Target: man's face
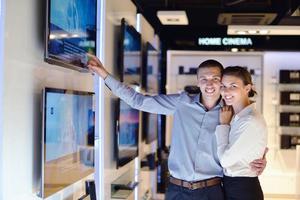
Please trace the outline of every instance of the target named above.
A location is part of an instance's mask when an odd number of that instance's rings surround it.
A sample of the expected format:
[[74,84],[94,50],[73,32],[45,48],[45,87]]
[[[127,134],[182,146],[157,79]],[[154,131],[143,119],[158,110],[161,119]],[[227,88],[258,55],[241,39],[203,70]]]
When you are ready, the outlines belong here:
[[198,83],[198,88],[199,86],[202,94],[202,98],[206,100],[211,100],[216,101],[220,96],[221,73],[220,69],[217,67],[209,67],[205,68],[200,68],[198,71],[197,77]]

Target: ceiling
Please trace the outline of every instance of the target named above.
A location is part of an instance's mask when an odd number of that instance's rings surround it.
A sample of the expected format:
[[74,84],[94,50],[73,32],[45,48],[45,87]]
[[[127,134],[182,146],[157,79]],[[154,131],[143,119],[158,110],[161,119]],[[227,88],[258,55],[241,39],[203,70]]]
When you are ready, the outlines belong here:
[[[142,13],[149,23],[154,27],[155,31],[166,44],[167,48],[176,49],[189,49],[195,47],[196,43],[196,39],[200,36],[210,37],[217,36],[226,36],[227,32],[227,24],[250,25],[258,25],[259,21],[258,19],[266,17],[269,14],[275,14],[275,18],[271,20],[263,22],[263,24],[278,25],[300,25],[300,15],[291,16],[294,12],[299,10],[300,0],[131,0],[137,7],[139,13]],[[156,14],[158,10],[185,10],[187,14],[189,25],[182,25],[178,26],[174,25],[162,25],[159,20]],[[236,15],[228,15],[238,17],[234,20],[230,20],[225,23],[224,19],[218,21],[219,13],[232,13]],[[260,14],[254,17],[244,16],[240,15],[245,13]]]

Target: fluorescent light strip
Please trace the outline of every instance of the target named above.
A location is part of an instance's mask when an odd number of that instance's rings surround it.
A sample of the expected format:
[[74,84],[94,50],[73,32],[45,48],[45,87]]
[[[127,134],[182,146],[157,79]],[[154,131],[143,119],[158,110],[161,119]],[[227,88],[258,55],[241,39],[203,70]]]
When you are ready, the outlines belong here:
[[243,26],[237,25],[229,25],[227,29],[227,34],[230,35],[300,35],[300,26],[279,26],[275,25],[259,26],[248,26],[241,25]]

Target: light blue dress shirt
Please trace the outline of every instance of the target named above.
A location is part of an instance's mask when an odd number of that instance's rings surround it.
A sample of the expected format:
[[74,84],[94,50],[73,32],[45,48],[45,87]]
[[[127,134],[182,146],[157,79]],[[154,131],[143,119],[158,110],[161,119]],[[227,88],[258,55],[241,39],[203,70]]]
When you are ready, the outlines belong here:
[[109,87],[114,94],[136,109],[152,113],[168,115],[173,115],[173,120],[172,137],[170,153],[168,160],[168,165],[171,176],[182,180],[191,181],[198,181],[218,176],[219,177],[223,176],[222,168],[217,155],[217,146],[215,134],[216,127],[219,123],[219,110],[221,106],[219,102],[213,109],[208,111],[199,101],[201,95],[190,96],[185,92],[178,94],[172,94],[166,95],[162,94],[154,96],[144,95],[137,92],[133,89],[118,81],[109,75],[105,80],[105,84]]

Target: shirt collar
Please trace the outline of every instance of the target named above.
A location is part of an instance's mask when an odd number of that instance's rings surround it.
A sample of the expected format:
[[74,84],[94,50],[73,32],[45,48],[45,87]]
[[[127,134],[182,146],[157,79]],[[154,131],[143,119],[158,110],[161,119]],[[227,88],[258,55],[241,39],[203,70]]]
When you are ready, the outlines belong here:
[[234,118],[236,119],[234,120],[237,120],[242,117],[247,115],[252,112],[256,109],[256,103],[253,102],[241,110],[238,114],[236,114]]
[[[201,94],[202,96],[201,91],[200,93],[194,96],[193,95],[192,103],[198,103],[203,107],[205,108],[205,106],[200,102],[201,98]],[[215,107],[222,107],[224,104],[222,100],[222,99],[221,95],[217,102]]]

